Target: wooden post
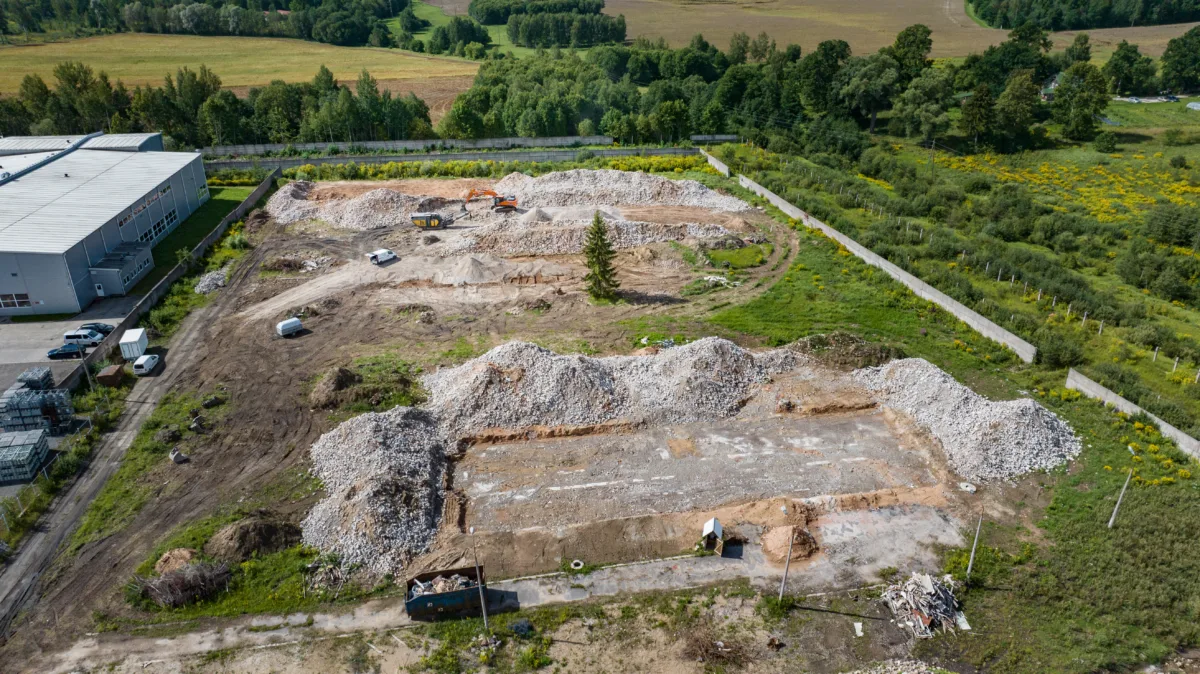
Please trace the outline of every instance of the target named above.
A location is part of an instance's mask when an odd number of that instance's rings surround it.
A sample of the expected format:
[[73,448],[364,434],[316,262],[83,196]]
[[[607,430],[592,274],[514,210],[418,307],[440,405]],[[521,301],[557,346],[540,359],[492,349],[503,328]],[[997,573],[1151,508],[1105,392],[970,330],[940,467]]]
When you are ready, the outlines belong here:
[[1174,364],[1172,371],[1173,374],[1177,369],[1179,359],[1178,355],[1175,359]]
[[1152,360],[1152,362],[1156,362],[1157,356],[1159,352],[1160,347],[1156,347],[1155,350]]
[[779,601],[782,602],[783,597],[790,565],[790,559],[792,552],[792,548],[794,541],[795,533],[794,526],[790,528],[789,546],[787,556],[785,560],[785,571],[781,583],[779,593]]
[[1132,468],[1128,474],[1125,482],[1111,516],[1107,528],[1111,529],[1114,525],[1117,513],[1122,501],[1128,485],[1132,477]]
[[1102,334],[1104,323],[1102,319],[1099,326],[1098,335],[1102,335]]

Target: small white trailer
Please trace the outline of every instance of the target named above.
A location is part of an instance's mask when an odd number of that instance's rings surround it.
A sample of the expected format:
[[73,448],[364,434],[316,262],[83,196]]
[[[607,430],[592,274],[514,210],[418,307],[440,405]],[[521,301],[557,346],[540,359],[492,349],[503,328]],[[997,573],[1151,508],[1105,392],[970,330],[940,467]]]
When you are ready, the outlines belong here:
[[146,330],[142,328],[136,328],[124,332],[120,340],[119,344],[122,356],[126,361],[135,361],[145,353],[148,344],[148,340]]

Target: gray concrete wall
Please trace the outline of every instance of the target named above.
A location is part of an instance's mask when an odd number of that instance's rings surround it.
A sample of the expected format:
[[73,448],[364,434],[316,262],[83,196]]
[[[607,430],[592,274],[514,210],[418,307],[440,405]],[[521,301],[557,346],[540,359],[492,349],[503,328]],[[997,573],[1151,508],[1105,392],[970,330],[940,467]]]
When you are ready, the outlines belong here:
[[[573,161],[580,150],[565,150],[469,152],[414,154],[387,156],[382,155],[331,157],[316,159],[266,157],[252,161],[238,160],[215,160],[205,162],[205,168],[216,171],[225,168],[244,169],[261,167],[286,169],[305,165],[336,164],[353,162],[359,164],[380,164],[392,162],[453,161],[487,160],[500,161]],[[642,156],[685,156],[698,154],[697,148],[602,148],[588,151],[599,157]]]
[[819,230],[868,264],[879,268],[914,292],[917,296],[937,304],[981,334],[1012,349],[1024,362],[1032,363],[1036,354],[1036,348],[1016,335],[1002,328],[986,318],[866,248],[849,237],[809,215],[772,192],[743,175],[738,175],[739,184],[765,198],[790,217],[802,222],[806,227]]
[[723,175],[727,177],[732,176],[728,166],[705,151],[706,150],[701,149],[699,151],[706,159],[709,164]]
[[249,156],[280,152],[289,147],[299,152],[323,152],[332,145],[345,150],[352,145],[370,150],[407,151],[434,150],[440,148],[463,149],[503,149],[523,147],[562,147],[588,145],[610,145],[614,142],[612,136],[587,136],[541,137],[534,138],[516,137],[467,140],[443,139],[385,141],[365,141],[353,143],[339,142],[279,144],[248,144],[205,147],[201,152],[207,156]]
[[[68,274],[66,261],[63,255],[23,253],[0,253],[0,294],[28,294],[33,306],[26,308],[0,308],[0,316],[11,316],[56,313],[72,313],[80,310],[79,303],[72,289],[72,280]],[[90,283],[90,276],[85,265],[81,279],[86,283]]]
[[1104,402],[1123,412],[1130,414],[1145,414],[1156,422],[1161,433],[1175,442],[1181,450],[1193,457],[1200,459],[1200,442],[1194,438],[1157,417],[1091,379],[1071,368],[1065,384],[1066,388],[1076,390],[1087,396]]

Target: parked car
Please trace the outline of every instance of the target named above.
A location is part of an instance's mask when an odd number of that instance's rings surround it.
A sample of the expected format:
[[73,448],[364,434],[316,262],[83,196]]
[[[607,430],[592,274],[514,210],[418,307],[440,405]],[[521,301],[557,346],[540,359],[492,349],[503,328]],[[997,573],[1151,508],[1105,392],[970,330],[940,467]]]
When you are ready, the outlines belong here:
[[85,346],[95,346],[101,343],[105,336],[93,330],[74,330],[64,334],[63,338],[64,344],[77,344]]
[[367,256],[372,264],[379,265],[397,258],[397,256],[391,249],[379,249],[367,254]]
[[91,330],[105,335],[109,334],[115,330],[115,326],[104,323],[87,323],[82,325],[77,329],[82,330]]
[[134,363],[132,368],[134,376],[145,376],[151,374],[156,368],[160,361],[160,356],[153,354],[147,354],[139,357]]
[[47,354],[47,358],[52,360],[75,359],[82,359],[86,354],[87,348],[81,344],[70,343],[51,350]]

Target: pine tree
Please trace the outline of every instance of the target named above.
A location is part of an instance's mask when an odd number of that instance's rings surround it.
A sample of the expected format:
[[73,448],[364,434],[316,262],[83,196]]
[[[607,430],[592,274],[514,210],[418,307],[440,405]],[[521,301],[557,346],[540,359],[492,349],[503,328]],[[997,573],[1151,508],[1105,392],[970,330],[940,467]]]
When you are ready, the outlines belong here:
[[989,87],[985,82],[976,87],[972,95],[961,104],[962,114],[959,124],[961,131],[973,137],[976,151],[978,151],[979,136],[990,134],[995,120],[995,104]]
[[607,228],[598,210],[594,216],[592,225],[588,232],[584,248],[584,252],[589,272],[585,277],[588,291],[592,298],[600,300],[614,300],[619,284],[612,263],[615,253],[609,241]]

